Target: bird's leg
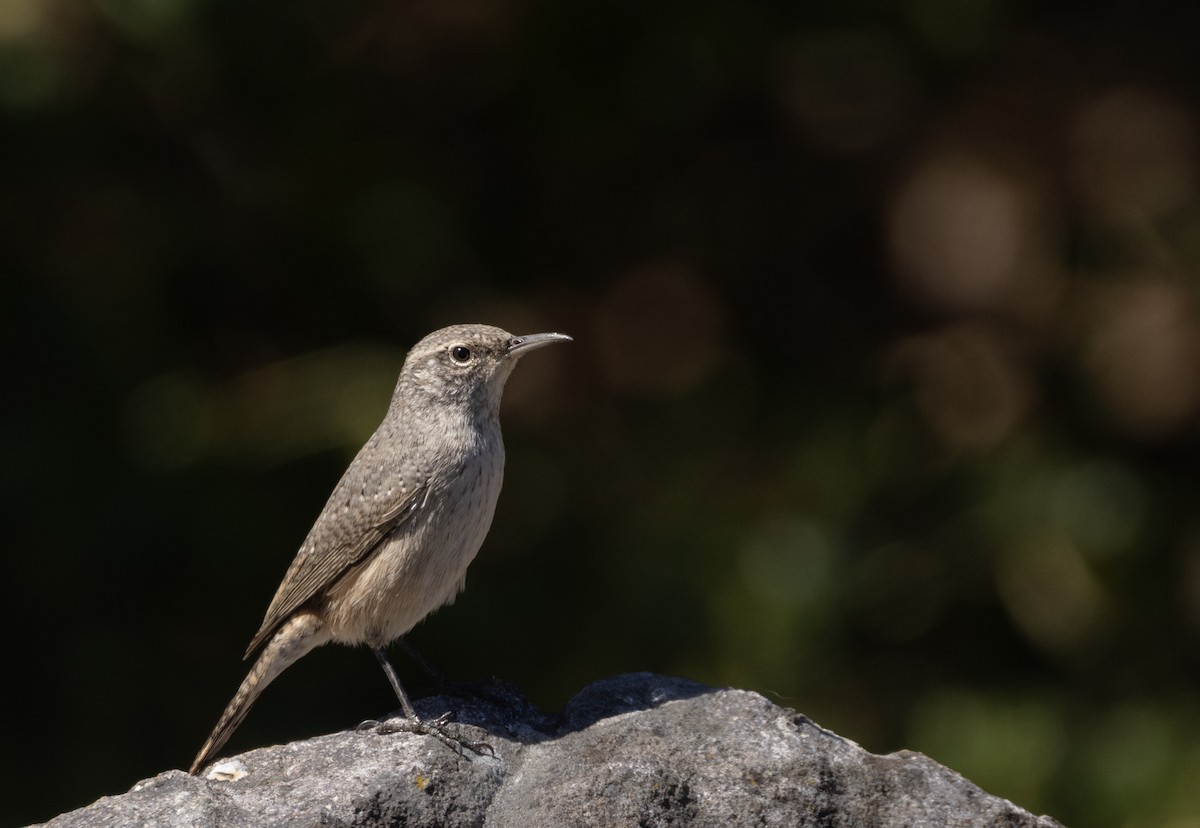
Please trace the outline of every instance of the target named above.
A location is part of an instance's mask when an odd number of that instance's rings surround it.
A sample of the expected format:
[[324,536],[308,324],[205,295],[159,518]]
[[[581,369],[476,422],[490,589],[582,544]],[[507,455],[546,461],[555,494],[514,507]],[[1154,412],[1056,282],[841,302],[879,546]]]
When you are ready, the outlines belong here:
[[501,693],[497,693],[494,688],[495,680],[478,680],[466,682],[451,679],[433,665],[414,647],[402,637],[396,641],[407,655],[437,682],[439,691],[467,698],[481,699],[499,705],[511,705],[511,698]]
[[399,700],[406,718],[410,720],[419,720],[409,699],[400,682],[397,674],[390,662],[383,647],[374,647],[373,651],[381,665],[391,685]]
[[433,736],[450,748],[461,755],[465,747],[480,755],[484,750],[495,756],[494,748],[489,743],[470,741],[448,731],[444,726],[454,717],[451,710],[435,719],[425,721],[420,719],[403,688],[395,671],[389,660],[383,647],[372,648],[399,700],[404,714],[404,721],[392,721],[382,722],[371,720],[364,721],[358,725],[357,730],[371,729],[380,734],[389,734],[399,732],[408,732]]
[[402,650],[441,686],[458,686],[460,683],[450,679],[430,662],[402,636],[396,641]]

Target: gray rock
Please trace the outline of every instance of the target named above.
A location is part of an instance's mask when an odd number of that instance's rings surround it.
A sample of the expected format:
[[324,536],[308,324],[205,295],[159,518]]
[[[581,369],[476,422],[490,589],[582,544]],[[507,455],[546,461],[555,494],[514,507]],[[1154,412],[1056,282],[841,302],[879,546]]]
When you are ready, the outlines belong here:
[[1035,816],[982,790],[958,774],[915,752],[877,756],[752,692],[707,687],[694,682],[648,674],[629,674],[598,681],[580,692],[558,717],[540,713],[513,689],[497,681],[483,683],[469,696],[446,695],[421,700],[417,712],[430,717],[452,708],[466,736],[488,741],[496,754],[458,756],[431,736],[345,732],[249,752],[213,766],[226,779],[196,778],[174,769],[142,782],[124,795],[109,797],[45,823],[53,828],[124,826],[207,828],[238,826],[486,826],[490,828],[561,828],[565,826],[990,826],[1051,828],[1057,821]]

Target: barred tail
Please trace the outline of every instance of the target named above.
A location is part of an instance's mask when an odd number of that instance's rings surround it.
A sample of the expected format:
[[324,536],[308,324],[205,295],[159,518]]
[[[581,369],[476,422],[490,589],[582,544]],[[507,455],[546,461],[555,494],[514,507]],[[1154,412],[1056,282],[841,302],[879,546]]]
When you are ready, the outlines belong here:
[[195,775],[211,760],[241,723],[262,691],[289,666],[311,650],[329,640],[330,635],[324,623],[312,612],[300,612],[284,622],[271,638],[221,716],[214,729],[192,763],[189,773]]

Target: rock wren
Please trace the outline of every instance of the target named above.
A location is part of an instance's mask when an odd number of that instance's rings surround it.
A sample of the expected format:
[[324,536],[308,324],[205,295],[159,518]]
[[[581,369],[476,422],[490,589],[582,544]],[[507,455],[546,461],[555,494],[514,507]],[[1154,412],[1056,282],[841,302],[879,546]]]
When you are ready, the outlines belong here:
[[515,336],[495,327],[473,324],[448,327],[428,335],[413,347],[403,364],[387,414],[341,478],[289,568],[244,657],[264,648],[193,762],[189,773],[197,774],[237,728],[258,696],[282,671],[317,646],[330,642],[369,646],[377,656],[403,708],[407,722],[389,729],[427,733],[470,746],[440,730],[446,717],[423,722],[416,715],[384,650],[442,604],[451,603],[464,586],[465,573],[488,532],[502,483],[504,455],[498,412],[504,386],[519,358],[533,349],[572,338],[556,333]]

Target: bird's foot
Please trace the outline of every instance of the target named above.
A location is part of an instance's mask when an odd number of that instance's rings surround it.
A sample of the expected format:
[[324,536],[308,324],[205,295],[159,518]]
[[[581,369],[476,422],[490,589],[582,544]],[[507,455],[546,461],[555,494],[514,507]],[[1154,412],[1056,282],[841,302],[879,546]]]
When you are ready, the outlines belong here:
[[470,740],[449,730],[446,725],[454,719],[453,711],[448,711],[435,719],[424,720],[417,717],[392,719],[383,721],[367,720],[355,727],[357,731],[370,730],[378,734],[383,735],[405,732],[432,736],[461,756],[466,749],[481,755],[485,752],[495,757],[495,749],[487,742]]

